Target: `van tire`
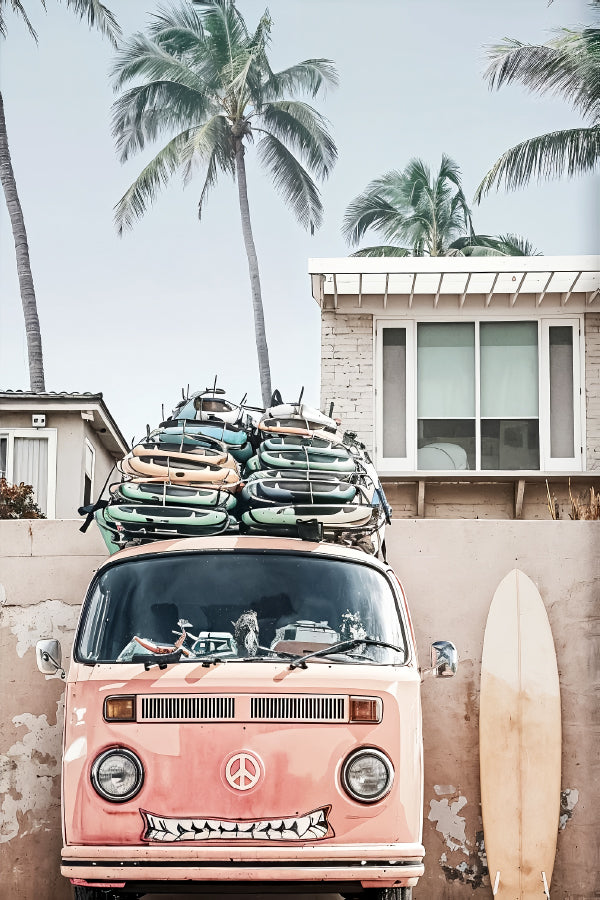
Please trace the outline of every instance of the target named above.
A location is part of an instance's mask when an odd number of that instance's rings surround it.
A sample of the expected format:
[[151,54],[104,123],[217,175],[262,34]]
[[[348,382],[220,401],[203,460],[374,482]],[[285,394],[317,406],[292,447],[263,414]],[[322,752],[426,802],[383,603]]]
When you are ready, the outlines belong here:
[[360,890],[356,893],[342,895],[347,900],[412,900],[412,887],[401,887],[397,888],[369,889]]
[[107,889],[94,887],[80,886],[74,886],[74,900],[118,900],[120,898],[132,900],[141,895],[122,894],[120,890],[108,888]]

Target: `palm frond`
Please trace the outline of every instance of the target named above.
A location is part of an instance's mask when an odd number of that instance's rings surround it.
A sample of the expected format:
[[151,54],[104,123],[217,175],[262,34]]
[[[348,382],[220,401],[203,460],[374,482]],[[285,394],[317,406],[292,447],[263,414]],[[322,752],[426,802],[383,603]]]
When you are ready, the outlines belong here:
[[120,235],[131,228],[136,220],[142,217],[148,206],[154,202],[158,190],[167,183],[169,179],[181,164],[181,154],[182,150],[190,140],[192,130],[188,130],[177,135],[165,146],[143,170],[119,201],[115,207],[115,224]]
[[[235,141],[229,123],[224,115],[216,114],[191,132],[189,141],[182,146],[180,156],[182,165],[184,185],[189,183],[196,169],[214,164],[215,179],[219,171],[235,176]],[[211,187],[214,182],[209,178]]]
[[121,161],[125,162],[132,154],[143,149],[148,141],[156,140],[163,133],[177,129],[184,129],[194,122],[200,124],[213,107],[212,98],[203,96],[201,92],[172,81],[154,81],[149,84],[139,85],[123,93],[114,103],[112,109],[112,129]]
[[158,42],[166,42],[173,41],[173,52],[186,52],[196,47],[198,39],[203,36],[204,31],[200,15],[193,6],[187,3],[181,3],[170,7],[160,6],[151,17],[147,30],[152,40]]
[[403,219],[402,213],[378,192],[376,183],[372,182],[363,193],[359,195],[350,203],[345,212],[342,227],[342,233],[347,242],[352,246],[358,244],[368,229],[387,230],[399,228]]
[[515,189],[529,182],[531,178],[546,179],[564,174],[571,176],[587,173],[597,168],[600,160],[600,125],[589,128],[579,128],[555,132],[526,140],[505,152],[486,175],[477,189],[475,196],[475,202],[479,203],[494,185],[499,188],[503,182],[506,189]]
[[99,0],[66,0],[67,6],[72,9],[81,18],[87,18],[89,27],[96,29],[108,39],[114,47],[118,47],[122,31],[113,13]]
[[293,96],[303,92],[315,98],[321,89],[338,87],[339,77],[334,64],[330,59],[317,58],[303,61],[278,72],[270,72],[263,86],[264,96],[267,100],[280,98],[287,93]]
[[600,100],[600,55],[599,51],[600,33],[595,28],[577,32],[563,29],[560,39],[544,45],[525,44],[515,39],[507,39],[501,44],[489,49],[490,64],[484,75],[493,90],[505,84],[516,82],[520,83],[533,93],[560,95],[567,100],[586,117],[590,115],[597,117]]
[[197,5],[203,28],[208,38],[207,45],[210,50],[211,61],[215,71],[221,72],[221,80],[223,87],[227,86],[240,71],[235,62],[239,55],[240,49],[246,46],[249,36],[244,20],[236,8],[234,0],[208,0]]
[[522,236],[512,233],[506,233],[498,236],[498,240],[506,249],[507,255],[538,256],[543,255],[542,251],[537,250],[530,241]]
[[167,80],[179,83],[193,89],[198,88],[198,79],[195,73],[185,62],[180,60],[142,33],[136,33],[119,49],[111,73],[116,91],[132,80],[142,78],[152,81]]
[[328,177],[337,159],[337,149],[327,128],[327,120],[307,104],[299,101],[281,100],[266,104],[261,110],[258,120],[265,125],[266,129],[300,157],[319,179],[324,179]]
[[413,255],[412,251],[410,249],[389,245],[378,245],[380,246],[375,246],[363,248],[351,254],[352,257],[409,257]]
[[496,236],[488,235],[473,234],[464,236],[456,240],[449,246],[447,255],[476,256],[524,256],[539,255],[530,242],[519,236],[510,234]]
[[[184,149],[183,153],[184,161],[184,185],[190,181],[195,163],[199,160],[206,165],[206,172],[198,203],[198,218],[201,218],[208,193],[217,184],[219,172],[229,173],[235,178],[235,146],[227,121],[222,117],[218,116],[209,121],[193,136]],[[222,129],[226,129],[230,141],[223,140],[224,135]]]
[[309,229],[311,234],[321,225],[323,212],[319,191],[309,174],[295,157],[273,134],[265,133],[258,144],[257,149],[261,163],[270,171],[274,186],[282,196],[286,205],[290,206],[300,224]]
[[[20,17],[24,22],[28,30],[30,35],[37,43],[38,39],[37,33],[32,24],[21,1],[22,0],[10,0],[12,11]],[[0,36],[6,37],[6,23],[3,8],[6,4],[7,0],[0,0]],[[45,0],[41,0],[42,4],[45,10]]]

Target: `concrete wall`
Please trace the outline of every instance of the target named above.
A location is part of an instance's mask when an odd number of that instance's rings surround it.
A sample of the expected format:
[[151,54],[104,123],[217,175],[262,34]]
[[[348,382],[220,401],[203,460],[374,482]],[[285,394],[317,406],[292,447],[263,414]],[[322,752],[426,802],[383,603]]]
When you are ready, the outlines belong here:
[[[551,891],[552,899],[591,900],[600,894],[600,862],[598,852],[600,793],[600,756],[598,752],[598,689],[600,685],[600,645],[597,627],[600,589],[599,522],[526,522],[406,520],[394,521],[386,537],[389,559],[404,585],[412,612],[422,665],[427,665],[431,640],[451,639],[459,650],[459,672],[453,680],[425,680],[423,691],[425,766],[424,842],[426,847],[426,874],[415,894],[415,900],[448,900],[470,896],[483,877],[485,859],[482,854],[478,743],[479,681],[483,638],[488,609],[497,585],[512,568],[519,567],[536,583],[546,606],[554,637],[559,671],[563,724],[562,785],[564,808]],[[492,897],[487,876],[476,896]]]
[[[461,660],[456,679],[425,681],[423,688],[425,775],[424,839],[426,848],[426,874],[415,894],[415,900],[449,900],[472,897],[491,898],[482,846],[478,766],[478,684],[485,619],[495,589],[505,574],[517,565],[537,583],[548,611],[556,645],[562,693],[564,812],[551,894],[553,900],[591,900],[600,890],[597,846],[600,770],[597,742],[599,662],[597,631],[600,561],[597,550],[600,533],[598,522],[457,521],[433,520],[395,520],[388,532],[388,556],[407,590],[423,665],[427,664],[430,642],[441,637],[456,642]],[[60,637],[67,654],[85,586],[106,553],[95,528],[81,536],[77,522],[0,522],[0,647],[3,727],[0,742],[0,844],[0,897],[12,900],[64,900],[71,894],[58,873],[60,849],[60,757],[62,714],[62,681],[37,673],[34,652],[35,640],[52,634]]]
[[78,531],[82,521],[21,520],[0,522],[0,718],[2,725],[0,744],[0,900],[61,900],[71,897],[70,885],[60,876],[61,821],[60,816],[60,770],[63,712],[63,683],[58,676],[44,677],[36,670],[35,643],[40,638],[55,637],[61,639],[64,665],[69,665],[72,638],[84,592],[93,572],[106,557],[106,549],[96,527],[92,526],[85,535]]

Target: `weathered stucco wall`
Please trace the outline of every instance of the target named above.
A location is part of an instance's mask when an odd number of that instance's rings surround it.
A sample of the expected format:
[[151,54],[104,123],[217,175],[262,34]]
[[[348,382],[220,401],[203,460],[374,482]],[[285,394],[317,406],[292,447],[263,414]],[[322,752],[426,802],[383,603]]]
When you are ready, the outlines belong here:
[[[388,532],[388,555],[404,585],[409,598],[423,665],[427,665],[431,640],[446,638],[456,642],[461,660],[456,679],[425,681],[423,689],[425,772],[424,839],[427,852],[425,876],[415,894],[415,900],[491,897],[482,851],[478,764],[478,684],[485,619],[495,588],[506,573],[517,565],[537,583],[547,608],[555,639],[561,684],[563,716],[563,787],[565,808],[551,893],[553,899],[590,900],[600,891],[597,845],[600,771],[597,743],[599,660],[597,637],[598,598],[600,593],[599,522],[458,521],[432,520],[396,520]],[[59,636],[68,657],[79,604],[90,576],[106,555],[96,528],[81,536],[77,521],[0,522],[0,647],[3,727],[0,742],[0,899],[5,900],[67,900],[71,890],[58,874],[61,839],[60,816],[60,756],[62,716],[62,681],[37,673],[34,646],[40,637]]]
[[[564,809],[551,892],[552,899],[591,900],[600,893],[598,846],[600,795],[600,755],[598,751],[598,688],[600,684],[600,663],[597,625],[600,593],[599,522],[517,522],[426,520],[395,520],[386,537],[389,560],[403,582],[411,607],[422,665],[428,665],[430,643],[438,638],[452,640],[458,648],[460,661],[457,677],[446,680],[426,679],[423,688],[425,763],[424,840],[427,852],[425,874],[414,900],[445,900],[470,896],[482,879],[484,859],[482,855],[478,739],[479,681],[484,628],[491,599],[502,577],[518,566],[536,583],[546,607],[554,636],[561,688],[563,743],[562,785]],[[475,896],[492,897],[487,876]]]
[[84,536],[79,530],[81,520],[0,521],[0,683],[1,687],[0,788],[0,900],[62,900],[71,897],[70,885],[60,876],[61,821],[60,816],[60,770],[63,712],[63,683],[58,676],[44,677],[36,669],[35,646],[37,639],[55,637],[61,640],[64,666],[69,664],[72,638],[81,602],[92,573],[106,557],[106,550],[97,528],[91,527]]

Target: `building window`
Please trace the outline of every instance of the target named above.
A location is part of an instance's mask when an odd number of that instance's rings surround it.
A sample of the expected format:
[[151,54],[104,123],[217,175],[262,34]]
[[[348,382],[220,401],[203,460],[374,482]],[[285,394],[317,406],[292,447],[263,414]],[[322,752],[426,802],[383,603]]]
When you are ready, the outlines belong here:
[[382,471],[406,470],[441,471],[467,470],[482,471],[550,471],[581,470],[582,464],[581,445],[579,319],[503,320],[398,322],[380,321],[377,326],[379,369],[377,416],[377,460]]
[[31,485],[34,490],[34,500],[48,519],[55,517],[56,477],[56,429],[45,428],[43,429],[7,429],[0,432],[0,469],[9,483],[18,485],[22,482]]
[[86,438],[84,450],[84,478],[83,501],[82,505],[86,506],[92,502],[94,481],[95,455],[95,451],[91,443]]

